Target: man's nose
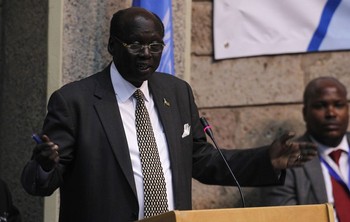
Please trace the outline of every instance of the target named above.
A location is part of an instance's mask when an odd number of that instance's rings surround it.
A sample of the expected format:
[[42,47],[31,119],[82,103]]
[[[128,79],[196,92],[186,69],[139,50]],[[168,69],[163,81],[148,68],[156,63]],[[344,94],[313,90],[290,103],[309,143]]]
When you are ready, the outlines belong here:
[[336,110],[334,106],[328,106],[326,110],[326,116],[329,117],[333,117],[337,115],[337,114]]
[[150,46],[148,45],[143,45],[140,53],[143,55],[150,55],[151,54],[150,50]]

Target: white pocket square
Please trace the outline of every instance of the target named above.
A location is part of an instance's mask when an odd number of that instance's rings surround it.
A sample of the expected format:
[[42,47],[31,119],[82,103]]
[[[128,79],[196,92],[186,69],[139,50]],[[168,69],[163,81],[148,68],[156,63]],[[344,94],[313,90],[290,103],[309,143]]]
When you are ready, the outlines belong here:
[[182,139],[183,138],[189,135],[190,133],[191,126],[187,123],[185,124],[184,125],[184,130],[182,135]]

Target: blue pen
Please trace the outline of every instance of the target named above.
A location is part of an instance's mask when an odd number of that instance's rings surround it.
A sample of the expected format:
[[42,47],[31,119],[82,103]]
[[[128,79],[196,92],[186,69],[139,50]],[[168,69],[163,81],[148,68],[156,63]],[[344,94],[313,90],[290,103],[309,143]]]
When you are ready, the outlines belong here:
[[40,137],[36,134],[33,134],[32,137],[34,141],[38,144],[41,144],[43,142]]

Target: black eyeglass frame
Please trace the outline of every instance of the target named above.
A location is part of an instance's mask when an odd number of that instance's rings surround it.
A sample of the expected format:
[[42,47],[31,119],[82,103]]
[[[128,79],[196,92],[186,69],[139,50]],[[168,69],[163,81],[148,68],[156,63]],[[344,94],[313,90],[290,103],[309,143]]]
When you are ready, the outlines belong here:
[[[162,52],[165,46],[165,44],[163,43],[156,42],[148,44],[133,43],[129,44],[126,43],[121,40],[117,37],[115,36],[113,36],[111,37],[115,39],[120,43],[126,48],[127,48],[130,53],[139,53],[146,47],[148,48],[151,53],[158,53]],[[152,46],[159,46],[160,48],[158,50],[152,49]]]

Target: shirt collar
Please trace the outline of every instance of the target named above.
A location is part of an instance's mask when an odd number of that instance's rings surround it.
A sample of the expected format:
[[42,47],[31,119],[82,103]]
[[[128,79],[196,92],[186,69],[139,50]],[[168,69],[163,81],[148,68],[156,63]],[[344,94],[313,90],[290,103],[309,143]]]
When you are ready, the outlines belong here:
[[140,89],[143,93],[146,101],[150,101],[150,95],[148,87],[148,82],[147,80],[143,82],[143,83],[139,88],[136,87],[122,77],[115,65],[113,61],[110,68],[110,73],[113,87],[116,95],[118,99],[122,102],[124,102],[128,100],[133,94],[137,89]]
[[347,153],[349,152],[349,146],[348,142],[347,137],[348,136],[344,135],[340,144],[336,147],[330,147],[320,143],[314,138],[310,135],[311,141],[316,144],[319,151],[321,153],[325,155],[329,155],[332,151],[340,149]]

